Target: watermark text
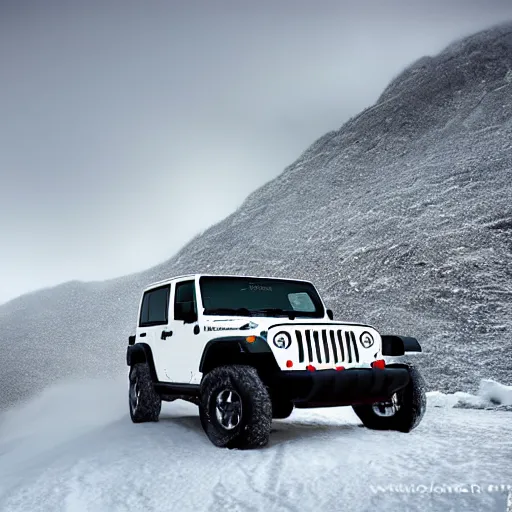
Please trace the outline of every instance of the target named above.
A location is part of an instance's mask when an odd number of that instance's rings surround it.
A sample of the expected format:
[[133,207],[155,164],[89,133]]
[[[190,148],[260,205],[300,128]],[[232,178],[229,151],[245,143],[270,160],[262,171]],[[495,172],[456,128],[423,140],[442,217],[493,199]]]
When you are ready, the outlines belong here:
[[[432,482],[424,484],[399,484],[377,485],[370,485],[370,490],[376,494],[388,493],[405,494],[472,494],[495,493],[501,493],[508,494],[508,501],[512,501],[512,484],[486,484],[466,483],[446,484]],[[507,510],[507,512],[512,512],[512,503]]]

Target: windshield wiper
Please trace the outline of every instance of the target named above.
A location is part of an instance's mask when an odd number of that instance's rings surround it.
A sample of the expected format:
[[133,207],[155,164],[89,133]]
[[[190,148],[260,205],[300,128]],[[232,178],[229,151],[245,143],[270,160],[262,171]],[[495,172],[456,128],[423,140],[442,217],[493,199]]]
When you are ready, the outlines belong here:
[[284,310],[280,308],[263,308],[265,309],[253,310],[253,312],[258,312],[263,313],[269,316],[287,316],[290,320],[294,320],[296,316],[296,311]]
[[240,308],[236,309],[232,308],[213,308],[211,309],[204,309],[203,315],[225,315],[229,316],[233,315],[238,316],[251,316],[251,312],[246,308]]

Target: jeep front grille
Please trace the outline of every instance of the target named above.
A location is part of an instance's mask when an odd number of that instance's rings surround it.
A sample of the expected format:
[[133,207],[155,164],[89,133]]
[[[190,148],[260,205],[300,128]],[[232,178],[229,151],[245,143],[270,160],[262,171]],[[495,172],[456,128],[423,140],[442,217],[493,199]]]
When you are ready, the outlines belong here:
[[306,329],[302,331],[296,330],[295,337],[298,347],[299,363],[305,362],[323,364],[359,363],[359,353],[355,335],[353,331],[344,331],[341,329]]

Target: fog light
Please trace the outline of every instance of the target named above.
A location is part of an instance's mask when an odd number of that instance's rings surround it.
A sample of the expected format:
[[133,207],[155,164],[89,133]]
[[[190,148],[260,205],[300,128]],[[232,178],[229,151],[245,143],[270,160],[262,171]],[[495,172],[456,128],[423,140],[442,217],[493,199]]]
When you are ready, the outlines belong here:
[[345,370],[345,367],[343,366],[337,366],[336,369],[336,371],[340,371]]
[[256,337],[254,336],[249,336],[245,338],[248,343],[254,343],[256,341]]
[[372,362],[371,364],[372,368],[383,369],[384,369],[386,364],[385,361],[386,360],[380,359],[382,360],[377,360]]
[[305,368],[309,371],[315,371],[316,369],[313,365],[309,365]]

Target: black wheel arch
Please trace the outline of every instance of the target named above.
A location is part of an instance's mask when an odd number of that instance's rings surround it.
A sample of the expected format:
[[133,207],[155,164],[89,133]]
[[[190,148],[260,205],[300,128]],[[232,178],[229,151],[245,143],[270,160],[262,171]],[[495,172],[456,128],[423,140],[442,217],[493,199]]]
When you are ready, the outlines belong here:
[[202,355],[199,367],[199,371],[206,374],[218,366],[233,365],[245,365],[254,367],[262,379],[266,382],[279,370],[278,366],[272,351],[263,337],[257,335],[254,342],[250,343],[246,341],[246,337],[242,336],[226,336],[213,339],[208,342],[205,347]]
[[126,356],[126,361],[128,366],[132,366],[138,363],[142,363],[147,362],[152,380],[154,383],[158,381],[154,364],[154,361],[151,348],[148,344],[144,343],[137,343],[131,346],[128,346]]

